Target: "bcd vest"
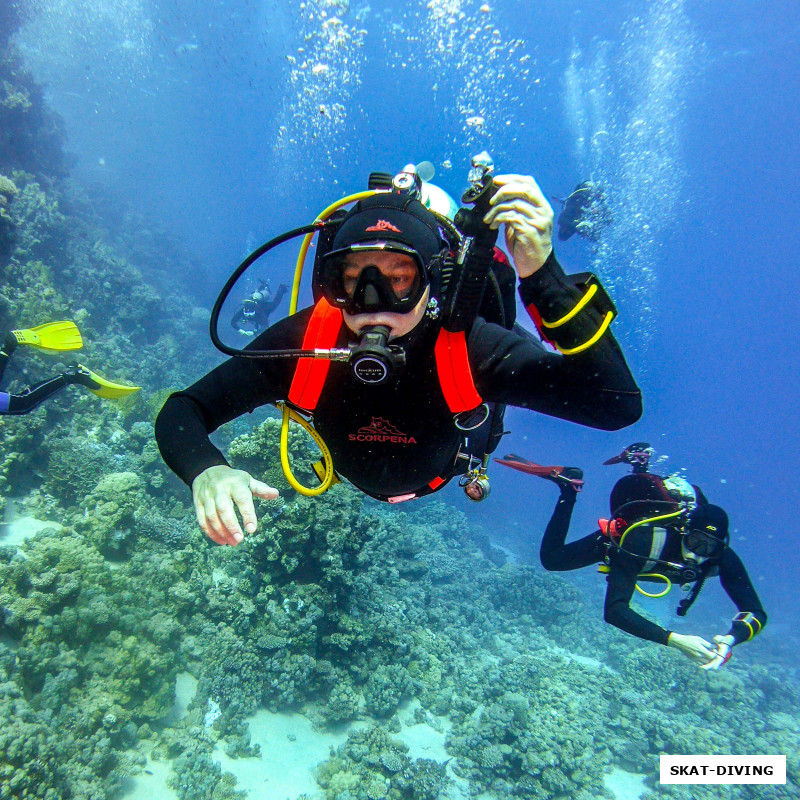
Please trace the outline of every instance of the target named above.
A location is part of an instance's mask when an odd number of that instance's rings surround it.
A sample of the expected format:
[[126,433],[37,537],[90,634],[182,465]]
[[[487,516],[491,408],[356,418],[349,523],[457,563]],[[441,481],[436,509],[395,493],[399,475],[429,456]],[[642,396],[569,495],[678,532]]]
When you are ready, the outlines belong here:
[[[439,382],[446,404],[454,415],[473,410],[480,406],[483,401],[474,384],[470,367],[465,332],[452,333],[441,328],[435,344],[435,358]],[[299,358],[288,394],[288,402],[305,413],[312,414],[316,408],[326,380],[331,363],[329,359]],[[343,312],[322,298],[316,303],[301,345],[304,350],[335,348],[343,321]],[[428,490],[434,491],[446,482],[447,478],[438,476],[428,483]],[[415,494],[394,499],[394,503],[420,495]]]

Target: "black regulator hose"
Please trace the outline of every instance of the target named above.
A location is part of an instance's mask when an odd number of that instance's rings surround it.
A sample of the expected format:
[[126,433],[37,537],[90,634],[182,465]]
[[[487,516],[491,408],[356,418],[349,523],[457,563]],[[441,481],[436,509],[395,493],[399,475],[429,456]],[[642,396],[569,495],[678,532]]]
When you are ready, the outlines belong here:
[[313,233],[323,227],[325,223],[316,223],[291,230],[276,237],[262,245],[247,256],[229,277],[220,292],[212,309],[210,320],[210,337],[215,347],[226,355],[253,358],[285,358],[312,357],[316,354],[313,350],[307,351],[297,349],[261,351],[257,350],[233,348],[223,343],[218,334],[218,321],[223,306],[231,290],[245,271],[256,261],[273,248],[291,239]]
[[490,207],[489,202],[496,190],[493,184],[491,174],[487,174],[479,191],[467,191],[461,201],[473,204],[471,208],[460,208],[456,215],[455,225],[465,236],[462,245],[467,250],[459,255],[463,262],[454,288],[448,300],[443,328],[451,332],[466,331],[473,323],[479,312],[486,284],[491,271],[498,231],[491,228],[482,221]]

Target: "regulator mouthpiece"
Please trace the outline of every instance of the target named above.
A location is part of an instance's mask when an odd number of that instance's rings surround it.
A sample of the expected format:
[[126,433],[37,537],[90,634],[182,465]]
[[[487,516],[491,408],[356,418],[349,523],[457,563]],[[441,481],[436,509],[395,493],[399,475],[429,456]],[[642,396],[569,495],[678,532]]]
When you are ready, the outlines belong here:
[[383,383],[391,377],[396,369],[405,364],[405,353],[400,347],[387,344],[391,330],[386,326],[371,326],[362,330],[360,342],[351,348],[351,352],[349,360],[354,376],[363,383],[376,385]]

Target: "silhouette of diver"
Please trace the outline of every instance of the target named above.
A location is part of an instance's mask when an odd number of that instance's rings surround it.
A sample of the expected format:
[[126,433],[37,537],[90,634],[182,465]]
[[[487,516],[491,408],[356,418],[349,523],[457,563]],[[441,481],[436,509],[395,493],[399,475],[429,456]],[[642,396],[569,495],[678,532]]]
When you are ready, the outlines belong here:
[[278,306],[289,288],[286,284],[281,283],[276,294],[273,297],[270,286],[270,280],[260,282],[259,288],[244,300],[231,319],[231,326],[241,334],[247,336],[252,336],[269,327],[269,316]]
[[589,180],[578,184],[571,194],[565,199],[554,197],[553,199],[562,203],[562,209],[557,219],[559,241],[566,241],[576,234],[590,241],[595,242],[599,240],[601,231],[612,221],[607,204],[606,193],[600,184]]

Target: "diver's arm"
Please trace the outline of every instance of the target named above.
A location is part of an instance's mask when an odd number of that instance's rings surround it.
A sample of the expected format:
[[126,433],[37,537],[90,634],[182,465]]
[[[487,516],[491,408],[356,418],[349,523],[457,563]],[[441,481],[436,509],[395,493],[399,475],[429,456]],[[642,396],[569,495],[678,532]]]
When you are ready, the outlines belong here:
[[[186,390],[171,395],[157,417],[155,427],[156,439],[164,461],[189,486],[200,473],[213,466],[228,466],[224,455],[209,441],[209,434],[225,423],[260,406],[275,402],[286,397],[296,359],[256,359],[233,357],[217,367]],[[307,324],[309,315],[304,312],[275,324],[249,345],[248,349],[263,350],[297,347],[302,339],[303,326]]]
[[724,552],[720,569],[720,580],[723,588],[734,603],[740,613],[736,615],[727,635],[733,637],[735,645],[747,641],[759,633],[767,623],[767,615],[754,588],[744,565],[739,557],[729,546]]
[[624,631],[640,638],[664,645],[668,644],[670,632],[645,618],[631,609],[630,605],[642,560],[622,551],[616,551],[612,560],[610,571],[607,578],[608,582],[605,600],[604,615],[605,621]]
[[280,284],[275,296],[266,303],[264,305],[264,309],[267,315],[270,315],[279,306],[289,287],[285,284]]
[[[477,389],[485,399],[526,408],[604,430],[616,430],[631,424],[642,415],[641,395],[611,330],[606,330],[592,345],[573,354],[563,356],[546,350],[525,338],[479,319],[473,326],[469,339],[470,361]],[[546,309],[551,319],[563,317],[580,302],[584,294],[584,287],[573,285],[551,253],[544,265],[534,274],[521,280],[519,288],[521,299],[536,323],[537,309]],[[604,318],[600,310],[585,307],[578,316],[582,316],[587,329],[575,335],[587,342],[598,332]]]

